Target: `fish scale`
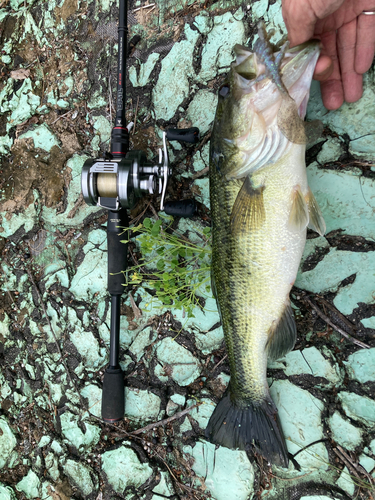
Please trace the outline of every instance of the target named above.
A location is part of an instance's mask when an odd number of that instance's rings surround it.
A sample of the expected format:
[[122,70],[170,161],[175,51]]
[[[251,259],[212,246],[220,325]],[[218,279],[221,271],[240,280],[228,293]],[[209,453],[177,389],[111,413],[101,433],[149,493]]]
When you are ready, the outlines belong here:
[[[210,155],[210,192],[212,227],[212,283],[221,317],[231,374],[229,387],[212,414],[206,430],[206,437],[211,441],[233,449],[237,448],[262,454],[269,462],[284,466],[288,465],[288,453],[275,406],[270,396],[266,377],[267,357],[274,359],[285,354],[294,346],[296,329],[288,295],[294,282],[305,243],[307,223],[321,234],[325,231],[324,220],[307,183],[305,160],[306,136],[314,134],[314,124],[305,124],[298,114],[304,112],[308,87],[319,52],[318,42],[287,50],[285,45],[273,58],[264,25],[259,25],[260,36],[253,53],[247,47],[235,46],[237,60],[219,92],[219,99],[211,138]],[[295,94],[297,101],[288,92],[290,87]]]

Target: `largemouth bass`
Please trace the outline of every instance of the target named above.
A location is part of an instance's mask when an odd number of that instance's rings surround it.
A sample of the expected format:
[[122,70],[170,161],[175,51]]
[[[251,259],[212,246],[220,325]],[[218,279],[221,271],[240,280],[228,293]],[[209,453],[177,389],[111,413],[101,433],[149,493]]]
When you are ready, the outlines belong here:
[[270,43],[264,25],[259,24],[259,39],[255,42],[254,50],[238,45],[234,48],[236,59],[226,80],[219,90],[219,99],[211,138],[210,155],[210,193],[213,237],[212,260],[212,284],[221,316],[231,373],[229,387],[213,413],[206,430],[206,436],[210,441],[230,448],[259,453],[272,463],[286,467],[288,463],[287,448],[275,406],[270,396],[266,378],[267,358],[276,359],[283,356],[293,348],[296,338],[296,328],[289,298],[289,294],[296,277],[306,238],[306,229],[308,225],[322,235],[325,231],[325,223],[316,201],[308,186],[305,162],[305,144],[321,134],[321,124],[304,122],[311,81],[320,48],[319,41],[312,41],[291,49],[285,44],[278,52]]

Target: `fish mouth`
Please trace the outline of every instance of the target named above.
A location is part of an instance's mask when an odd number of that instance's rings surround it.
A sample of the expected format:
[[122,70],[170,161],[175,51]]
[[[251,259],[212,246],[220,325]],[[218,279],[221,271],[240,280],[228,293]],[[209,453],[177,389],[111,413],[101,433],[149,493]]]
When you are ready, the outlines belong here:
[[310,90],[312,78],[322,45],[319,40],[313,40],[287,50],[285,54],[281,68],[281,74],[283,82],[288,91],[289,95],[293,98],[296,103],[298,109],[299,115],[302,119],[305,117]]
[[[236,61],[232,66],[236,76],[236,90],[235,95],[238,99],[247,94],[252,94],[251,101],[255,105],[256,111],[261,112],[270,107],[278,101],[280,97],[276,84],[273,82],[262,56],[243,46],[236,45],[234,49],[236,54]],[[305,117],[312,78],[322,45],[319,40],[311,40],[292,48],[288,48],[284,53],[280,67],[281,79],[290,96],[296,103],[299,115],[302,119]],[[280,57],[280,51],[272,53],[274,58]]]

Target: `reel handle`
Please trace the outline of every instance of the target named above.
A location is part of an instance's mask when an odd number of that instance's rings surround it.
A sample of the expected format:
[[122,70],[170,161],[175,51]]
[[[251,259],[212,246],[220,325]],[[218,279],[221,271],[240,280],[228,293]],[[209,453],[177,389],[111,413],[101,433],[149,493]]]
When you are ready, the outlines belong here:
[[193,217],[195,213],[197,208],[196,203],[194,199],[184,199],[186,200],[171,201],[164,203],[164,212],[168,215],[177,216],[185,218],[189,218]]
[[195,144],[199,142],[199,129],[196,127],[185,129],[177,129],[171,128],[166,130],[166,136],[169,141],[176,141],[174,140]]

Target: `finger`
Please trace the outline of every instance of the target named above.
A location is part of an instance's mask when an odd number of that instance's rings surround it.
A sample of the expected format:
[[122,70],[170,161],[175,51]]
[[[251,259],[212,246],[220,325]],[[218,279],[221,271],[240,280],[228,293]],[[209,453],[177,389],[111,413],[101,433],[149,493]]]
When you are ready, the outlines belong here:
[[[357,33],[357,38],[355,56],[355,71],[360,74],[365,73],[370,68],[374,58],[375,40],[375,15],[366,15],[362,14],[358,16]],[[373,8],[368,10],[375,10],[375,5]]]
[[331,59],[333,67],[332,73],[326,80],[321,82],[321,91],[323,103],[326,108],[330,110],[338,109],[342,104],[344,100],[344,96],[339,65],[337,56],[336,39],[336,32],[333,31],[321,34],[321,40],[323,44],[323,53]]
[[337,47],[343,88],[345,101],[350,102],[356,102],[362,95],[362,76],[355,71],[354,66],[356,48],[357,26],[357,18],[352,21],[345,24],[338,30],[337,37]]
[[332,74],[334,69],[332,59],[328,56],[323,54],[322,53],[317,62],[314,73],[313,78],[318,81],[324,81],[328,79]]

